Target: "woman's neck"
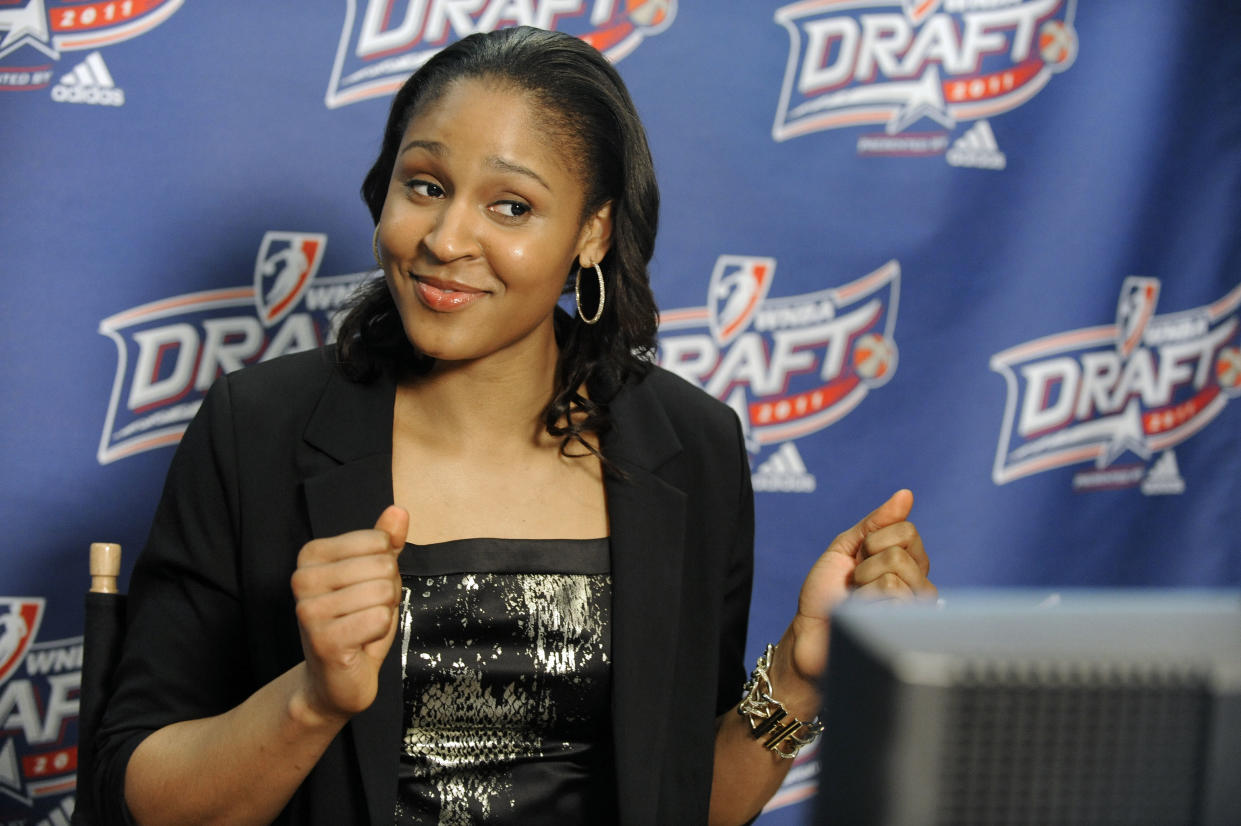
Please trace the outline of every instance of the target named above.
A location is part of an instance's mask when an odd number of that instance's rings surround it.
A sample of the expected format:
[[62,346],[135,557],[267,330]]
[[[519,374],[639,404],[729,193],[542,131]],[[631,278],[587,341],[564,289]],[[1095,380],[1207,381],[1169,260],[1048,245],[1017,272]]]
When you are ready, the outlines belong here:
[[437,362],[430,372],[399,385],[394,426],[401,434],[431,448],[452,453],[464,449],[494,450],[544,446],[551,438],[546,434],[542,414],[554,391],[557,351],[553,348],[548,352],[522,354],[521,358],[495,357],[469,362]]
[[486,362],[441,364],[419,379],[399,385],[394,412],[392,473],[394,501],[410,514],[410,541],[422,543],[477,536],[528,538],[595,538],[609,533],[601,464],[594,457],[566,456],[560,452],[560,440],[547,434],[541,414],[553,394],[557,355],[553,345],[544,358],[525,358],[506,364],[491,357]]

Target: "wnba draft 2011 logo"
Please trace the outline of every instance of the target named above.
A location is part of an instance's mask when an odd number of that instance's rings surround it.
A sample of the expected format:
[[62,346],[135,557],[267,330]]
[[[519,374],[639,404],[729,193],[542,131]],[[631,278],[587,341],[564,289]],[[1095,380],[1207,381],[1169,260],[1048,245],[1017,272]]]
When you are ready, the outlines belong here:
[[[124,94],[108,70],[99,49],[144,34],[164,22],[183,5],[184,0],[98,0],[94,2],[74,0],[10,0],[0,5],[0,91],[24,91],[44,89],[56,82],[51,91],[52,100],[62,103],[79,103],[118,106],[124,104]],[[61,69],[59,79],[54,63],[62,58],[62,53],[91,50],[86,59]]]
[[220,375],[253,363],[320,346],[334,340],[334,315],[361,282],[374,274],[369,271],[317,278],[328,237],[315,233],[268,231],[259,246],[251,285],[200,292],[158,300],[113,315],[100,322],[99,331],[113,340],[118,348],[118,365],[97,458],[101,465],[178,441],[213,381]]
[[1072,487],[1078,491],[1138,487],[1147,495],[1182,493],[1185,487],[1173,448],[1208,426],[1241,391],[1241,316],[1241,284],[1210,305],[1160,315],[1155,312],[1161,287],[1159,279],[1133,276],[1123,282],[1114,323],[1060,333],[1007,349],[991,357],[991,369],[1003,375],[1007,388],[1005,415],[992,474],[996,485],[1061,467],[1089,462],[1095,466],[1075,473]]
[[664,32],[676,16],[677,0],[477,0],[463,4],[457,0],[412,0],[403,4],[388,0],[347,0],[346,15],[325,99],[328,109],[395,92],[410,75],[450,42],[478,32],[487,32],[510,26],[526,25],[572,33],[594,46],[615,63],[630,53],[647,37]]
[[795,445],[795,440],[829,426],[857,407],[870,391],[887,383],[897,369],[897,349],[893,338],[898,304],[900,268],[895,260],[848,284],[805,294],[775,298],[769,296],[776,269],[775,258],[720,255],[708,283],[707,306],[666,311],[661,314],[658,360],[660,365],[684,377],[730,405],[739,414],[749,451],[761,455],[753,473],[754,488],[760,491],[813,492],[816,483]]
[[[856,141],[859,156],[944,156],[951,165],[1002,170],[1007,162],[986,119],[1009,111],[1031,100],[1056,75],[1071,66],[1077,53],[1077,36],[1073,25],[1076,0],[803,0],[778,9],[774,19],[788,30],[791,46],[772,135],[777,142],[823,130],[883,124],[883,132],[862,134]],[[952,140],[953,130],[968,122],[976,122]]]
[[51,641],[37,641],[46,602],[40,597],[0,597],[0,823],[66,823],[72,813],[77,769],[77,736],[73,724],[78,716],[78,694],[81,682],[82,644],[81,637]]

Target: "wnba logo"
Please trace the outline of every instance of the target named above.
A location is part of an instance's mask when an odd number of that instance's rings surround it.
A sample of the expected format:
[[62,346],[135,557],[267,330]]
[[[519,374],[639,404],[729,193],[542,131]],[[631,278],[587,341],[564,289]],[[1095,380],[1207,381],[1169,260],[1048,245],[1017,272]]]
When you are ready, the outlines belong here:
[[0,685],[4,684],[24,658],[31,644],[36,637],[43,614],[44,602],[43,598],[22,598],[0,597]]
[[765,297],[770,286],[776,263],[774,259],[726,255],[719,257],[708,286],[709,304],[709,328],[716,341],[722,345],[730,343],[749,323],[754,313]]

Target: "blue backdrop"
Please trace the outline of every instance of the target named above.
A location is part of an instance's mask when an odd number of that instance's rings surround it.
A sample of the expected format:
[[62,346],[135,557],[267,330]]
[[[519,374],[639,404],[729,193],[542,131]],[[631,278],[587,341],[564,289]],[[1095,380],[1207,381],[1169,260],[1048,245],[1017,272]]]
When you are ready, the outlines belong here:
[[[802,573],[830,539],[900,487],[911,487],[939,585],[1241,585],[1241,310],[1241,10],[1229,0],[1101,2],[1066,0],[818,0],[716,4],[696,0],[340,0],[336,3],[0,0],[0,128],[4,149],[0,244],[4,283],[1,512],[11,540],[0,558],[0,821],[59,823],[72,806],[81,612],[87,543],[106,538],[139,550],[176,437],[217,373],[326,339],[332,312],[370,266],[370,222],[356,191],[377,147],[390,92],[433,50],[471,31],[522,22],[559,28],[588,38],[618,63],[648,127],[665,201],[653,279],[664,315],[659,360],[733,405],[747,428],[757,498],[758,564],[750,647],[753,655],[787,623]],[[802,760],[762,823],[799,823],[814,787],[814,762]]]

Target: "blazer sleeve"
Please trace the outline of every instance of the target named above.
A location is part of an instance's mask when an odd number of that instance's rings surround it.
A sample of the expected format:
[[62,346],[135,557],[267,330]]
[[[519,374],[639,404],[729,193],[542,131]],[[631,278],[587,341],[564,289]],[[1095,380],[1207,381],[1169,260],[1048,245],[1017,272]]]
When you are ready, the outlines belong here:
[[99,732],[95,794],[105,823],[132,823],[123,798],[125,770],[132,753],[147,735],[171,723],[218,714],[240,703],[250,692],[244,637],[244,618],[239,592],[237,553],[239,520],[238,487],[234,426],[227,379],[221,379],[212,387],[174,455],[146,545],[135,566],[129,591],[127,632],[115,686]]

